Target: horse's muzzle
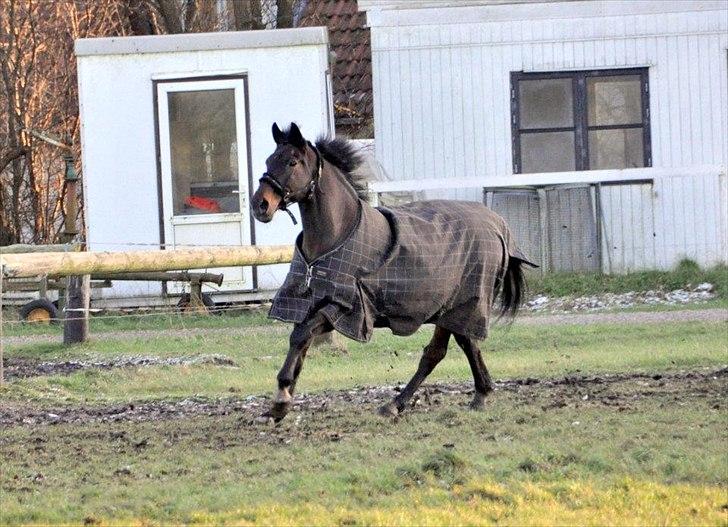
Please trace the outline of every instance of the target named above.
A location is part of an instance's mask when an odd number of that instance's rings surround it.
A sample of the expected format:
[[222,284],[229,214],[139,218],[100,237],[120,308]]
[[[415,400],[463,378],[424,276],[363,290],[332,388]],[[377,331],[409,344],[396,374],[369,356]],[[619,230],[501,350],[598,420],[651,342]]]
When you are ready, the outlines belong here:
[[271,221],[275,213],[280,207],[282,199],[267,183],[262,183],[253,196],[251,201],[252,213],[255,219],[263,223],[267,223]]

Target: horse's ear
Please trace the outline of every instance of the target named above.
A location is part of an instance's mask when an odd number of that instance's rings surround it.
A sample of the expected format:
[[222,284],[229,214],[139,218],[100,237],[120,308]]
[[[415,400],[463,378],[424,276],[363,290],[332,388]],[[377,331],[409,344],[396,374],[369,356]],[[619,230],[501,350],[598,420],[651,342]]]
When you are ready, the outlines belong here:
[[304,149],[306,145],[306,142],[301,133],[299,128],[295,123],[291,123],[288,136],[288,140],[290,144],[299,149]]
[[279,145],[287,142],[287,138],[285,134],[279,129],[278,124],[274,122],[272,126],[272,133],[275,143]]

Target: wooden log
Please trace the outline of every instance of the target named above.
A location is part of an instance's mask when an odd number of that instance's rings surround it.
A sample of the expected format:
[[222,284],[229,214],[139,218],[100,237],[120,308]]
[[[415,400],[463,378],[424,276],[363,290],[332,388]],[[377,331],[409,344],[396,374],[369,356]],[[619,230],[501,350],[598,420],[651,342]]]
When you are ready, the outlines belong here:
[[90,306],[89,289],[90,275],[85,275],[81,276],[76,275],[67,277],[66,300],[65,309],[63,341],[64,345],[83,343],[88,340],[89,326],[88,310]]
[[293,246],[241,246],[239,247],[212,247],[204,249],[180,250],[115,252],[46,253],[40,254],[0,254],[0,265],[6,278],[30,277],[44,274],[62,276],[90,274],[209,268],[287,263],[291,261],[293,253]]
[[198,281],[204,283],[209,282],[221,286],[224,278],[224,274],[202,273],[193,273],[184,271],[182,272],[149,272],[127,273],[94,273],[91,279],[104,280],[120,280],[143,281],[159,281],[163,282],[170,281],[186,281],[184,282]]
[[[37,279],[32,281],[18,280],[8,280],[4,285],[3,292],[39,292],[39,296],[44,299],[47,295],[42,292],[43,281]],[[46,284],[46,290],[60,290],[66,288],[66,284],[58,280],[48,280]],[[96,281],[92,281],[90,285],[91,289],[111,288],[112,284],[110,280]]]
[[69,244],[29,245],[31,244],[17,244],[0,247],[0,254],[12,254],[35,253],[60,252],[80,252],[82,247],[80,244],[67,243]]

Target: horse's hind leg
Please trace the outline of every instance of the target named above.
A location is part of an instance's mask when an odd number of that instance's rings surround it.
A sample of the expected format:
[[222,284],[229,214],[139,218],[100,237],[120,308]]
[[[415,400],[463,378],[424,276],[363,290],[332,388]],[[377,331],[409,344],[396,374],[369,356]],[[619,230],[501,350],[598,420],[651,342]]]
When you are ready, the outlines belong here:
[[404,410],[405,406],[420,385],[440,361],[445,357],[451,332],[436,325],[431,342],[425,347],[417,370],[415,374],[403,390],[389,403],[383,406],[379,410],[379,414],[387,416],[395,416]]
[[475,394],[470,406],[473,410],[483,410],[485,407],[485,398],[494,388],[494,386],[487,369],[482,358],[481,352],[474,340],[466,336],[455,334],[456,341],[463,350],[468,360],[473,374],[475,387]]

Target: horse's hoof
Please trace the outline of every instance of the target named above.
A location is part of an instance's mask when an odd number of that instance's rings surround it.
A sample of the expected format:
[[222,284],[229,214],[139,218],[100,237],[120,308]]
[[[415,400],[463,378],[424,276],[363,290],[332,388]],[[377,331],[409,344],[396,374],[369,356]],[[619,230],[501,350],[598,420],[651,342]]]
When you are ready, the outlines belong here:
[[399,415],[399,411],[395,403],[391,402],[380,407],[378,410],[379,415],[385,417],[396,417]]
[[269,412],[269,413],[276,423],[280,421],[288,414],[290,407],[290,403],[275,403]]
[[290,403],[283,403],[275,402],[269,410],[256,419],[256,422],[263,423],[267,423],[271,421],[271,420],[276,423],[280,422],[288,413],[290,408]]

